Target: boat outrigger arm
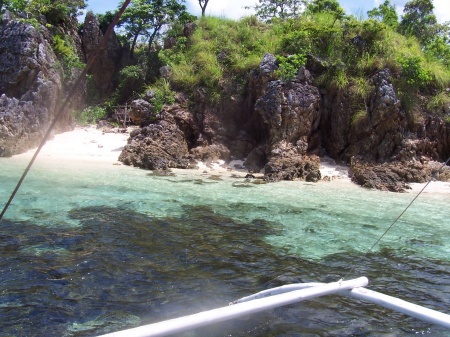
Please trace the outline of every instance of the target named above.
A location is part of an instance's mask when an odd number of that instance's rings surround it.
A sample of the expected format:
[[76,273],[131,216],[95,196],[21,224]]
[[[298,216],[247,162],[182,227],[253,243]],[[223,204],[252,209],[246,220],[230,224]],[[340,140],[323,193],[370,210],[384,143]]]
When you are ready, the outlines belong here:
[[356,279],[325,284],[319,283],[292,284],[266,290],[233,302],[229,306],[206,311],[191,315],[104,335],[98,337],[146,337],[165,336],[232,319],[274,308],[332,294],[343,295],[374,303],[410,316],[445,327],[450,329],[450,315],[433,310],[390,296],[364,288],[368,284],[368,280],[365,276]]

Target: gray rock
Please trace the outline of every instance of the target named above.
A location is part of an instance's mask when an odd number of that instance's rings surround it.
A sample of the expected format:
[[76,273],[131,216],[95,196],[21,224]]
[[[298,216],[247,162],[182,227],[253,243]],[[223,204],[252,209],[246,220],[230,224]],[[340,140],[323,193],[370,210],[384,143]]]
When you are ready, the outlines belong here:
[[154,106],[146,100],[142,99],[138,99],[131,102],[129,113],[129,115],[133,123],[143,126],[150,124],[151,122],[155,120],[154,110]]
[[[0,155],[7,156],[22,152],[38,145],[54,117],[62,98],[62,83],[55,54],[45,36],[49,36],[48,31],[42,25],[39,32],[31,25],[15,20],[11,20],[0,27],[0,151]],[[55,131],[66,129],[70,126],[70,118],[66,115],[57,124]]]
[[167,65],[160,68],[160,73],[161,77],[168,79],[170,76],[172,72],[172,70],[170,66]]
[[[116,35],[113,31],[108,40],[105,48],[101,52],[90,70],[96,90],[102,97],[108,96],[115,88],[117,84],[115,75],[126,64],[129,57],[129,51],[121,46]],[[82,40],[82,46],[86,61],[89,62],[93,57],[103,37],[103,34],[100,28],[98,18],[91,12],[87,12],[85,19]]]
[[132,132],[127,144],[120,155],[119,160],[126,164],[152,170],[164,170],[170,168],[191,168],[194,166],[190,159],[189,148],[191,145],[189,142],[195,132],[195,126],[192,121],[192,116],[188,111],[175,104],[169,107],[164,107],[161,113],[161,118],[158,123],[152,124]]
[[272,75],[274,71],[278,69],[278,67],[276,64],[276,57],[270,53],[266,53],[264,56],[259,68],[260,68],[260,74],[263,76],[267,76]]

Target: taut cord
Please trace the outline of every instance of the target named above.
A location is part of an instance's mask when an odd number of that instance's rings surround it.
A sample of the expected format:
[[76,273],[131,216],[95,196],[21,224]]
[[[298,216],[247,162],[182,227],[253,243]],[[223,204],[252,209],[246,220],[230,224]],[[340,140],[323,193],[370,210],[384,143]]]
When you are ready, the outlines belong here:
[[63,114],[69,103],[75,93],[75,89],[79,86],[81,82],[98,57],[102,48],[106,45],[108,39],[123,13],[129,4],[131,0],[126,0],[108,28],[99,45],[96,49],[95,52],[77,79],[71,90],[66,97],[59,109],[53,121],[49,127],[40,144],[22,175],[17,184],[8,201],[0,214],[0,222],[21,186],[41,150],[46,142],[57,122]]
[[367,251],[363,256],[359,258],[358,262],[354,264],[354,265],[350,270],[342,279],[344,279],[355,270],[357,265],[361,263],[373,249],[393,227],[400,219],[412,205],[427,187],[431,182],[434,177],[437,176],[448,163],[450,161],[450,157],[449,157],[446,162],[442,164],[442,165],[439,169],[412,200],[407,206],[400,214],[385,231],[375,242]]

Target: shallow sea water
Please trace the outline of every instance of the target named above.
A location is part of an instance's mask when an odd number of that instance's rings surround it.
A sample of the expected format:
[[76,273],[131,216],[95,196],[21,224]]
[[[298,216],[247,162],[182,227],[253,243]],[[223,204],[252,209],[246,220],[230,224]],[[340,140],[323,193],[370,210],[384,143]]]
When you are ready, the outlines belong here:
[[[368,190],[340,182],[310,184],[302,182],[287,182],[260,184],[191,171],[176,171],[174,176],[153,176],[151,172],[128,167],[89,163],[55,162],[38,159],[0,225],[0,336],[93,336],[223,306],[234,300],[268,288],[296,282],[334,282],[355,268],[347,278],[368,276],[371,289],[449,313],[450,304],[450,195],[424,193],[371,253],[361,260],[364,254],[413,198],[414,194],[398,194]],[[370,304],[334,296],[280,308],[186,333],[180,336],[410,336],[414,335],[449,336],[449,331]],[[0,158],[0,207],[4,205],[27,163],[19,158]]]

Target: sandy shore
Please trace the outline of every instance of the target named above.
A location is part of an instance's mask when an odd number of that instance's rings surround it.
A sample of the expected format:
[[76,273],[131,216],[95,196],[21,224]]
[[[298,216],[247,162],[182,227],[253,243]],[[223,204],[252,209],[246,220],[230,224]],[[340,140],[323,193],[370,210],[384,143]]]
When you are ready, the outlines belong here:
[[[78,127],[71,131],[55,135],[52,139],[48,140],[39,154],[38,159],[49,159],[61,161],[78,161],[83,162],[87,161],[94,162],[102,162],[106,164],[117,164],[119,156],[129,137],[129,133],[105,133],[94,126],[87,126],[83,127]],[[37,149],[33,149],[23,154],[14,157],[31,157]]]
[[[121,165],[118,158],[129,137],[129,133],[105,133],[94,126],[86,126],[84,127],[78,127],[74,130],[57,135],[46,143],[39,155],[38,159],[46,160],[65,161],[87,162],[91,163],[100,162],[104,164]],[[205,164],[199,161],[197,172],[200,174],[207,173],[213,175],[223,175],[244,178],[248,172],[242,165],[243,161],[233,161],[229,163],[221,161]],[[338,165],[330,158],[323,158],[320,167],[322,178],[322,183],[331,183],[337,180],[341,183],[352,183],[348,175],[348,167]],[[450,182],[444,182],[432,181],[422,193],[439,193],[450,194]],[[426,184],[413,183],[407,193],[418,194]],[[20,158],[31,158],[35,151],[35,148],[23,154],[14,156]],[[262,173],[254,175],[261,177]]]

